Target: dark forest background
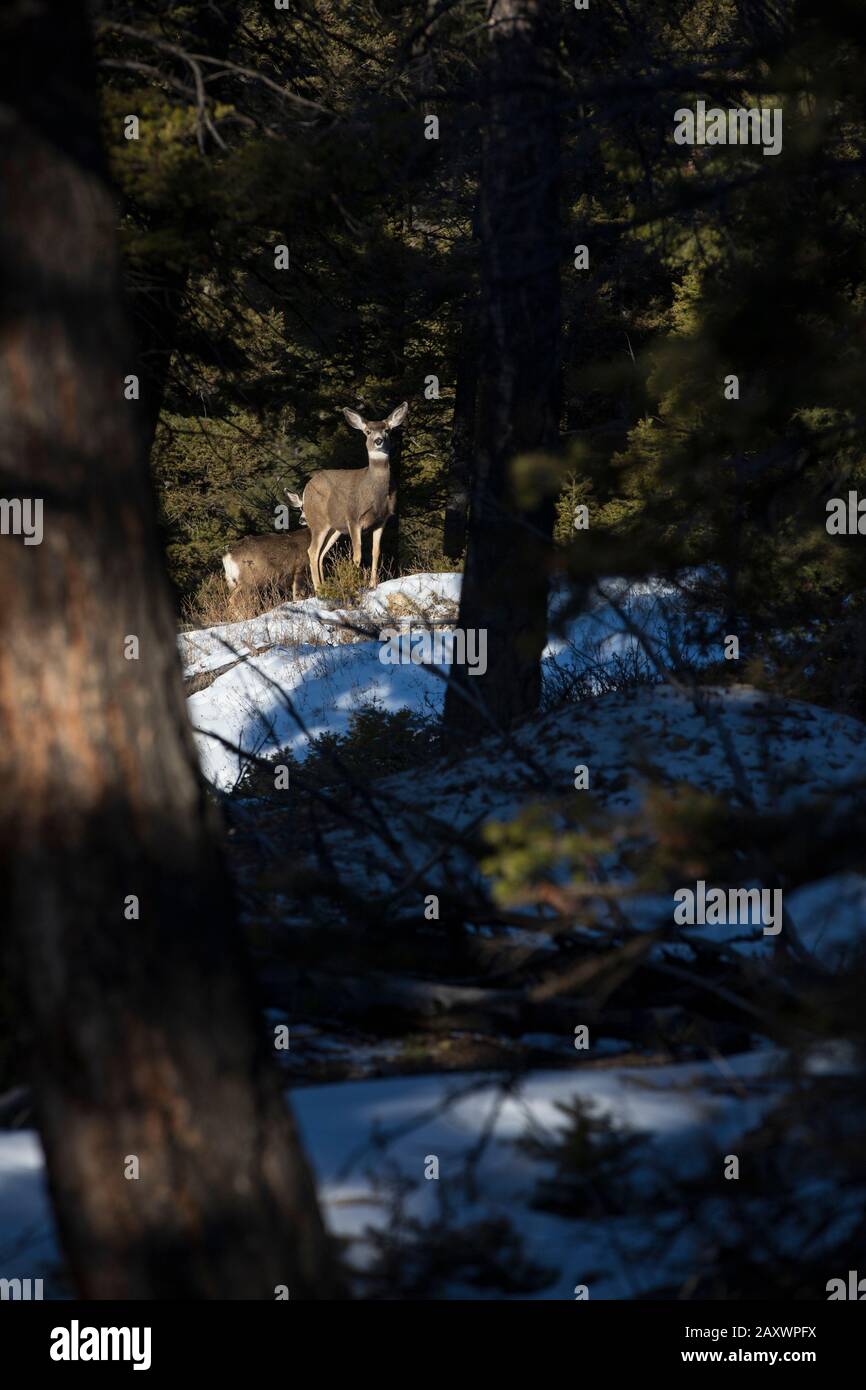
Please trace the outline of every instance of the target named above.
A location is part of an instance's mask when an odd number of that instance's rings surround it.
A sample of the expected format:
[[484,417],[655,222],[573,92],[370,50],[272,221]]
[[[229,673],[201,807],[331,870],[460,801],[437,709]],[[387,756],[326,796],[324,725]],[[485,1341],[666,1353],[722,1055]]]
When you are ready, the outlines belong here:
[[[489,632],[490,668],[481,681],[452,671],[442,724],[362,716],[348,745],[317,748],[291,829],[291,859],[314,856],[335,825],[375,821],[369,786],[382,771],[428,766],[538,713],[550,594],[556,589],[563,621],[579,613],[596,578],[698,575],[682,599],[711,632],[701,679],[740,684],[861,719],[866,713],[863,539],[827,533],[827,501],[866,487],[863,378],[866,353],[866,41],[856,0],[590,0],[461,0],[182,4],[167,0],[70,4],[44,44],[20,0],[5,13],[12,136],[3,159],[13,196],[4,215],[3,488],[42,486],[65,520],[35,558],[16,551],[3,584],[23,597],[4,639],[9,805],[2,827],[7,893],[16,913],[3,1009],[5,1084],[20,1083],[27,1054],[71,1279],[92,1297],[243,1296],[257,1278],[317,1297],[342,1293],[303,1155],[261,1040],[249,962],[234,933],[236,901],[271,1004],[291,1002],[294,1016],[358,1021],[358,994],[314,974],[339,958],[362,983],[365,1026],[424,1031],[395,981],[408,973],[454,989],[488,970],[462,933],[467,914],[506,929],[511,901],[552,904],[560,915],[562,987],[548,991],[551,1010],[591,986],[625,1029],[651,1007],[683,1009],[714,1050],[741,1047],[758,1008],[764,1034],[791,1048],[841,1033],[862,1043],[858,985],[815,977],[793,947],[770,988],[730,958],[702,963],[713,994],[567,937],[583,909],[574,884],[617,843],[618,830],[558,806],[555,828],[531,809],[478,851],[503,891],[481,907],[456,886],[435,941],[417,921],[393,938],[364,882],[334,883],[321,863],[301,881],[269,855],[288,833],[257,769],[224,813],[235,837],[227,866],[211,798],[200,789],[172,650],[177,624],[201,625],[219,611],[220,557],[231,540],[273,526],[274,510],[317,469],[361,463],[343,406],[376,419],[406,398],[411,415],[391,467],[399,502],[383,542],[389,575],[462,569],[461,625]],[[651,829],[658,852],[645,881],[685,862],[706,874],[748,864],[773,883],[860,866],[866,802],[853,787],[844,814],[655,798],[634,833]],[[675,144],[674,112],[696,103],[782,109],[784,149]],[[114,1192],[110,1231],[97,1200],[117,1153],[146,1149],[166,1181],[142,1201]],[[506,958],[487,1006],[473,1000],[475,1029],[522,1020],[533,960]],[[762,1283],[743,1248],[712,1266],[701,1292],[738,1298]],[[106,911],[153,884],[157,913],[121,946],[106,933]],[[285,937],[273,903],[293,893],[316,928]],[[121,635],[134,630],[158,657],[132,674],[121,657]],[[846,1183],[863,1160],[857,1126],[834,1151]],[[42,375],[60,386],[38,410],[20,384]],[[285,987],[285,968],[312,971],[316,989]],[[812,1297],[806,1263],[781,1289]],[[50,614],[41,666],[26,642]],[[220,1013],[220,1067],[203,1043]],[[56,758],[32,760],[47,725]],[[438,1047],[425,1033],[417,1055],[435,1067]],[[724,635],[739,637],[739,661],[724,660]],[[178,1123],[172,1085],[190,1102]],[[201,1145],[220,1157],[199,1171]],[[142,1139],[141,1113],[161,1119]],[[382,1289],[395,1292],[386,1251]]]
[[[559,174],[558,205],[543,229],[561,271],[562,305],[545,371],[559,373],[555,424],[556,464],[533,481],[555,495],[561,567],[635,573],[719,560],[729,622],[758,661],[760,642],[746,643],[753,625],[789,636],[815,623],[828,648],[821,670],[838,696],[855,674],[839,670],[841,650],[858,631],[859,599],[846,604],[844,629],[823,627],[856,585],[859,545],[826,544],[824,501],[860,481],[860,356],[863,304],[862,95],[856,6],[743,2],[671,5],[656,13],[644,5],[550,6],[541,73],[547,159],[526,148],[527,127],[509,132],[515,159],[538,159],[531,202]],[[502,366],[482,351],[481,133],[489,41],[480,4],[338,5],[299,3],[282,12],[268,5],[96,5],[104,137],[122,197],[121,239],[129,300],[141,343],[142,392],[173,580],[185,598],[216,568],[226,541],[273,524],[273,507],[320,466],[353,466],[358,449],[339,412],[344,403],[374,412],[409,397],[413,419],[399,465],[399,523],[386,531],[394,573],[450,567],[463,556],[464,500],[478,435],[497,423],[476,411],[487,378]],[[701,95],[708,105],[782,107],[784,152],[767,158],[759,147],[675,146],[672,113]],[[488,190],[490,223],[509,236],[517,270],[526,247],[509,227],[508,189]],[[590,507],[590,530],[575,536],[571,518],[581,501]],[[127,113],[140,116],[140,139],[122,138]],[[729,371],[741,381],[737,404],[723,396]],[[550,294],[526,318],[559,312]],[[276,246],[288,246],[289,269],[274,269]],[[588,247],[588,270],[575,269],[577,246]]]

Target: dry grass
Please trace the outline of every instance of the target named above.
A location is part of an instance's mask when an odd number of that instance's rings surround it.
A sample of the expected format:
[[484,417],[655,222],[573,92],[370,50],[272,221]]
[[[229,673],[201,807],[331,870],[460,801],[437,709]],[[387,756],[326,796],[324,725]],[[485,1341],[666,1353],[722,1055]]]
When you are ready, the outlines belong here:
[[203,580],[193,596],[183,601],[181,608],[181,630],[194,630],[253,619],[291,600],[291,585],[287,592],[279,583],[272,581],[256,589],[244,589],[230,590],[223,576],[214,574]]
[[386,597],[385,604],[389,614],[397,621],[411,621],[419,627],[427,627],[433,630],[447,630],[457,623],[459,615],[459,604],[444,601],[440,596],[412,596],[397,592]]
[[[286,589],[274,581],[255,589],[230,590],[222,574],[212,573],[200,583],[194,594],[181,601],[180,631],[191,631],[254,619],[291,600],[291,585]],[[368,567],[357,568],[352,560],[350,551],[340,546],[325,559],[325,577],[319,596],[325,602],[348,608],[359,608],[364,591],[369,587],[370,571]],[[400,595],[392,595],[388,605],[396,617],[410,617],[437,627],[457,620],[457,604],[452,613],[442,611],[442,600],[433,600],[430,604]],[[396,577],[391,562],[382,562],[378,577],[380,583]],[[313,592],[309,579],[300,596],[311,597]],[[353,640],[351,633],[346,640]]]
[[[370,571],[365,567],[359,568],[355,566],[349,552],[341,552],[334,557],[333,551],[326,557],[324,571],[324,581],[318,594],[321,599],[339,604],[344,607],[358,607],[363,591],[369,587]],[[394,577],[391,566],[380,563],[378,583]]]

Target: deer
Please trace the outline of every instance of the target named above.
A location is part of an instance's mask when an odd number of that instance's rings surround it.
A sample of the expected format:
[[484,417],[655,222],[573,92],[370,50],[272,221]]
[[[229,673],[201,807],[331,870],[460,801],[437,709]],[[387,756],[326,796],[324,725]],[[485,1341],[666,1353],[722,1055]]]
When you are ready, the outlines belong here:
[[298,600],[301,583],[306,581],[311,533],[309,527],[303,526],[291,531],[248,536],[233,544],[222,558],[223,569],[231,592],[229,602],[230,608],[242,593],[272,582],[281,586],[291,579],[293,602]]
[[306,517],[303,510],[303,501],[300,494],[291,492],[284,488],[283,490],[289,502],[291,507],[299,511],[299,524],[306,527]]
[[351,537],[354,564],[360,568],[362,555],[362,532],[372,530],[371,588],[376,586],[381,537],[384,527],[395,509],[396,497],[390,488],[389,456],[391,431],[401,426],[408,412],[408,402],[403,402],[383,420],[366,421],[356,411],[343,407],[343,413],[349,425],[365,434],[368,459],[367,468],[320,470],[311,477],[303,492],[302,505],[312,536],[309,549],[309,560],[314,590],[318,594],[322,584],[322,563],[325,556],[342,534]]

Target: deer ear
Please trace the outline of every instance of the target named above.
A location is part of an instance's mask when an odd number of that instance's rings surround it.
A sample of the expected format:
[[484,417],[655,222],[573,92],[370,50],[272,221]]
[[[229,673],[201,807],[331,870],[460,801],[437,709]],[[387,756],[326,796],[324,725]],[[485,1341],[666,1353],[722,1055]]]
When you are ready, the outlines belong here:
[[390,413],[387,422],[388,426],[392,429],[400,426],[405,419],[408,412],[408,402],[404,402]]
[[361,416],[356,412],[348,408],[343,407],[343,413],[349,424],[354,428],[360,430],[365,430],[365,423]]

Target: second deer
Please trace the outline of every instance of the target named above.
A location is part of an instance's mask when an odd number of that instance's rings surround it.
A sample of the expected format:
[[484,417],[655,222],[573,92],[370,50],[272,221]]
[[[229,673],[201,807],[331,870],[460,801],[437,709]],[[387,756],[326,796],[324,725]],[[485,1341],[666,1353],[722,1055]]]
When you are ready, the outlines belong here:
[[244,593],[271,585],[278,587],[291,583],[292,601],[297,601],[307,576],[310,530],[304,526],[291,532],[249,536],[233,544],[221,560],[230,592],[229,605],[232,609]]
[[368,467],[360,469],[321,470],[313,475],[303,493],[303,510],[311,532],[309,563],[314,588],[317,594],[322,584],[322,560],[342,534],[351,536],[354,563],[360,567],[362,555],[362,533],[367,530],[372,531],[372,547],[371,588],[376,586],[381,537],[384,527],[394,510],[395,499],[390,489],[390,432],[402,424],[408,412],[408,403],[404,402],[382,421],[366,421],[355,411],[346,408],[342,411],[351,427],[365,432],[368,457]]

